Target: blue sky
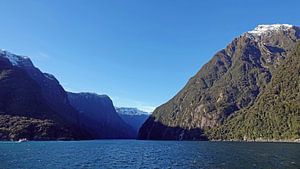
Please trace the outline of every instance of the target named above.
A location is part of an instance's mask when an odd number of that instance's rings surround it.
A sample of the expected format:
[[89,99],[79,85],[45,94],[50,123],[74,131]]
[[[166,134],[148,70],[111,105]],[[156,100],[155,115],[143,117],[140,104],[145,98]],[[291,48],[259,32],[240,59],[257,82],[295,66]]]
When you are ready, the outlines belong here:
[[195,74],[217,51],[223,48],[234,38],[260,24],[286,23],[300,26],[300,18],[299,11],[300,1],[296,0],[272,1],[253,0],[201,1],[191,0],[187,1],[179,0],[133,0],[64,0],[28,0],[24,1],[14,0],[0,0],[0,47],[14,53],[29,56],[37,67],[43,71],[55,75],[66,90],[77,92],[92,92],[109,95],[116,106],[135,107],[149,111],[165,102],[175,95],[185,84],[189,78]]

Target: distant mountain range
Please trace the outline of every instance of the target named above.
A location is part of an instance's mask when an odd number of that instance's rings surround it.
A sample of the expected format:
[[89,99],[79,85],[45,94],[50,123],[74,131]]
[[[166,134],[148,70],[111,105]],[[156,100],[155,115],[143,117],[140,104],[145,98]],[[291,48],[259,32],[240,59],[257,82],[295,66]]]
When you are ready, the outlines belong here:
[[139,131],[139,139],[160,139],[183,140],[293,140],[299,140],[300,134],[300,28],[295,26],[284,24],[275,24],[273,25],[260,25],[253,30],[245,33],[235,39],[225,48],[216,53],[208,63],[204,65],[196,75],[191,78],[183,89],[170,100],[156,109],[143,125]]
[[129,108],[121,107],[117,108],[116,106],[116,110],[120,117],[128,124],[133,128],[136,136],[138,135],[138,133],[139,129],[149,116],[150,114],[147,112],[142,111],[136,108]]
[[136,130],[128,124],[117,114],[112,102],[108,96],[89,93],[74,93],[66,92],[53,75],[42,72],[32,64],[31,60],[27,57],[16,55],[1,49],[0,54],[0,140],[17,140],[22,138],[26,138],[30,140],[71,140],[94,139],[113,139],[136,138]]

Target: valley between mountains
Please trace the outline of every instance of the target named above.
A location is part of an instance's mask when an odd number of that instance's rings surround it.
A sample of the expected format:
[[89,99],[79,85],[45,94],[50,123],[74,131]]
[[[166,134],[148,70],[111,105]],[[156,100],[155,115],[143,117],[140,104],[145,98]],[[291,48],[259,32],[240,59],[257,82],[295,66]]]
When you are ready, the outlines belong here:
[[115,107],[109,96],[86,92],[74,93],[65,90],[53,75],[41,72],[38,68],[34,66],[29,57],[22,56],[13,54],[5,50],[0,50],[0,140],[17,140],[23,138],[30,140],[75,140],[98,139],[143,139],[150,140],[233,140],[256,141],[300,141],[300,27],[284,24],[275,24],[271,25],[260,25],[236,38],[223,49],[219,51],[190,79],[183,89],[167,102],[156,108],[151,115],[135,108]]

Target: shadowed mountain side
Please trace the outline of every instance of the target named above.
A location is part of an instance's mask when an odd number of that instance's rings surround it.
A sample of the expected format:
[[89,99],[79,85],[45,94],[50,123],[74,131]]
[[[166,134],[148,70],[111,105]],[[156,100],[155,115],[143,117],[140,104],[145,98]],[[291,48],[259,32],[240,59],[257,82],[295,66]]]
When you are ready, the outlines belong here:
[[198,140],[205,141],[209,139],[203,134],[203,130],[199,128],[187,129],[182,128],[178,127],[173,127],[167,126],[155,120],[153,116],[150,116],[140,129],[138,135],[138,139],[145,140]]
[[138,132],[140,128],[143,124],[148,118],[149,117],[149,113],[142,111],[136,108],[131,108],[121,107],[117,108],[117,107],[115,108],[118,114],[122,119],[125,122],[133,128],[136,136],[138,136]]
[[38,140],[42,141],[47,140],[78,140],[91,139],[91,136],[83,132],[81,128],[65,124],[62,121],[58,122],[57,120],[47,119],[33,118],[24,116],[12,115],[6,115],[2,112],[0,112],[0,140],[18,140],[24,138],[30,140]]
[[[35,80],[33,80],[27,72],[19,66],[14,66],[7,57],[7,53],[2,52],[0,55],[0,140],[17,140],[21,138],[26,138],[30,140],[70,140],[87,139],[91,138],[85,130],[75,123],[70,122],[63,117],[62,114],[52,109],[52,108],[43,96],[42,89]],[[10,57],[19,57],[14,55],[9,54]]]
[[136,138],[134,130],[127,124],[121,119],[114,108],[112,100],[106,95],[100,95],[92,93],[74,93],[68,92],[68,97],[70,101],[71,105],[77,109],[79,113],[79,117],[81,125],[85,126],[96,139],[123,139]]
[[138,132],[140,128],[143,124],[148,118],[150,116],[146,115],[131,115],[119,114],[119,115],[123,120],[124,121],[134,129],[136,136],[138,136]]

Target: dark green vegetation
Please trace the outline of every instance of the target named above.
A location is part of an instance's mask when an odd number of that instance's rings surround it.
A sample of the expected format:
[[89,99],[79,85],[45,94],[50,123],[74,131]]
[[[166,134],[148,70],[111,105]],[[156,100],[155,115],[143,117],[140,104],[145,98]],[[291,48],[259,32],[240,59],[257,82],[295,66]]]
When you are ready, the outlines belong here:
[[[0,59],[0,135],[0,139],[12,139],[16,140],[22,138],[41,140],[66,139],[70,140],[73,139],[85,139],[90,138],[89,134],[82,128],[78,125],[77,120],[76,112],[68,111],[74,109],[70,106],[66,105],[66,112],[71,112],[69,114],[62,115],[61,110],[59,114],[57,109],[49,103],[45,97],[41,86],[30,76],[25,67],[32,66],[30,60],[24,58],[18,65],[14,65],[6,58],[15,56],[5,52],[1,52]],[[41,73],[37,69],[35,75]],[[57,96],[58,100],[64,96]],[[53,94],[56,92],[53,88]]]
[[213,139],[248,139],[252,140],[259,139],[271,139],[280,140],[291,139],[289,140],[299,139],[300,133],[300,44],[299,42],[296,51],[291,53],[274,72],[271,81],[261,93],[258,97],[257,101],[250,107],[237,113],[226,120],[222,126],[215,128],[208,132],[208,135]]
[[157,108],[152,115],[144,124],[139,132],[139,139],[195,139],[199,140],[208,139],[230,139],[247,140],[268,139],[277,140],[281,139],[294,140],[300,138],[300,100],[299,96],[300,86],[300,69],[299,40],[300,34],[299,27],[291,27],[266,32],[262,34],[258,34],[246,33],[235,39],[224,49],[215,54],[211,60],[205,65],[201,69],[174,98]]
[[[26,138],[29,140],[66,140],[75,139],[74,135],[69,129],[64,126],[63,126],[52,120],[47,119],[41,120],[43,119],[25,117],[23,116],[19,116],[13,115],[15,116],[7,115],[0,115],[0,138],[3,140],[11,140],[9,139],[17,140],[22,138]],[[81,137],[77,137],[78,140]]]
[[118,116],[112,102],[108,96],[100,96],[95,94],[85,93],[76,94],[66,92],[53,75],[42,72],[32,64],[29,58],[20,56],[1,50],[0,53],[0,140],[16,140],[24,138],[31,140],[72,140],[95,139],[101,139],[136,138],[136,132]]

